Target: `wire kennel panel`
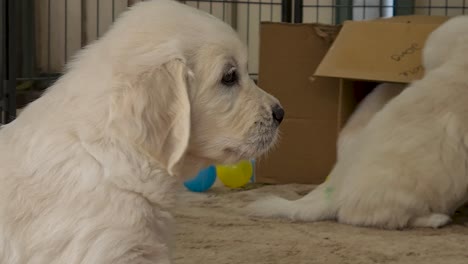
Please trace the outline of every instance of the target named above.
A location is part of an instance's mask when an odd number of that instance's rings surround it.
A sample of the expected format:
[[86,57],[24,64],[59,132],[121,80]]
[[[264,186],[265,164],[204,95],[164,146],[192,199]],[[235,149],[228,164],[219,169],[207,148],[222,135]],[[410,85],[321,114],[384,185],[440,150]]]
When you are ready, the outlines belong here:
[[[61,74],[66,63],[79,49],[102,36],[124,10],[142,0],[4,0],[0,6],[1,16],[1,70],[2,76],[0,105],[2,109],[1,122],[6,124],[15,117],[15,109],[33,100]],[[467,0],[184,0],[179,1],[212,14],[232,26],[238,33],[242,41],[247,45],[249,53],[249,71],[254,79],[258,74],[259,34],[260,23],[265,21],[280,22],[339,24],[346,20],[362,20],[410,14],[454,16],[467,13]]]
[[[35,31],[37,35],[37,42],[35,40],[36,62],[29,62],[29,66],[35,64],[36,74],[51,76],[55,76],[61,72],[65,63],[82,47],[102,36],[117,17],[130,6],[140,1],[116,0],[35,0]],[[258,57],[258,37],[260,21],[281,21],[281,0],[214,1],[203,0],[205,1],[182,1],[187,4],[212,14],[234,27],[239,32],[239,36],[249,46],[251,64],[249,66],[253,75],[257,75],[258,63],[256,57]],[[34,79],[35,75],[29,72],[28,76],[20,76],[25,79]]]
[[298,23],[305,22],[307,23],[314,22],[329,24],[339,24],[346,20],[363,20],[374,19],[382,17],[389,17],[397,15],[408,15],[412,14],[423,15],[430,15],[453,16],[466,14],[468,6],[467,0],[295,0],[294,22]]

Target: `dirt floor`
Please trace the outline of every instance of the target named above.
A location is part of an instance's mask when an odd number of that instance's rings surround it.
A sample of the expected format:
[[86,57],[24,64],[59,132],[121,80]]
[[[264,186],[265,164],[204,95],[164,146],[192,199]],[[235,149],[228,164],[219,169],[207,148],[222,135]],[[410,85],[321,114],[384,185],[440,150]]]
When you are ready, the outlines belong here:
[[331,222],[305,223],[292,223],[287,221],[250,219],[242,214],[242,208],[251,201],[268,193],[273,193],[289,198],[296,198],[312,189],[312,186],[300,185],[284,185],[280,186],[266,186],[250,190],[234,191],[221,187],[215,187],[206,193],[198,194],[184,191],[181,197],[180,204],[175,212],[177,224],[177,243],[175,257],[175,264],[290,264],[335,263],[339,264],[354,263],[393,263],[424,264],[441,263],[445,264],[468,263],[468,213],[464,212],[458,215],[450,226],[438,230],[426,229],[417,229],[402,231],[389,231],[354,227]]

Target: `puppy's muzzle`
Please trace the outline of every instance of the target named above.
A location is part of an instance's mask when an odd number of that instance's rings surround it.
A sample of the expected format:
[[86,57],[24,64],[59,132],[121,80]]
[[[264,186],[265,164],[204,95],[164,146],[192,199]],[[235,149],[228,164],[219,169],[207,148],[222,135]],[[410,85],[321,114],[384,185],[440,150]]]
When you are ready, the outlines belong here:
[[272,113],[273,119],[276,125],[279,125],[282,121],[284,118],[285,112],[283,108],[278,104],[277,104],[272,107]]

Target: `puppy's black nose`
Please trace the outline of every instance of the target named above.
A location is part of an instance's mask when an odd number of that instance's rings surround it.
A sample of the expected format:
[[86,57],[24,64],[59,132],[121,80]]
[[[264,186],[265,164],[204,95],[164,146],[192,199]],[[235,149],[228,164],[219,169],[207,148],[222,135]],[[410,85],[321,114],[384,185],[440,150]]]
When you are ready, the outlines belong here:
[[277,104],[272,107],[272,112],[273,118],[278,124],[278,125],[282,122],[285,113],[283,108],[278,104]]

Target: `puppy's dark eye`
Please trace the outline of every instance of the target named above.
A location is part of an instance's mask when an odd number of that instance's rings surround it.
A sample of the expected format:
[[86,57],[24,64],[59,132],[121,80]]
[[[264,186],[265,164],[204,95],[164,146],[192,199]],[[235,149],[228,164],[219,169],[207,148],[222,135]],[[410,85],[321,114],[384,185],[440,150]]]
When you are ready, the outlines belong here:
[[236,85],[238,82],[238,74],[235,68],[231,69],[223,75],[222,82],[225,85],[230,87]]

